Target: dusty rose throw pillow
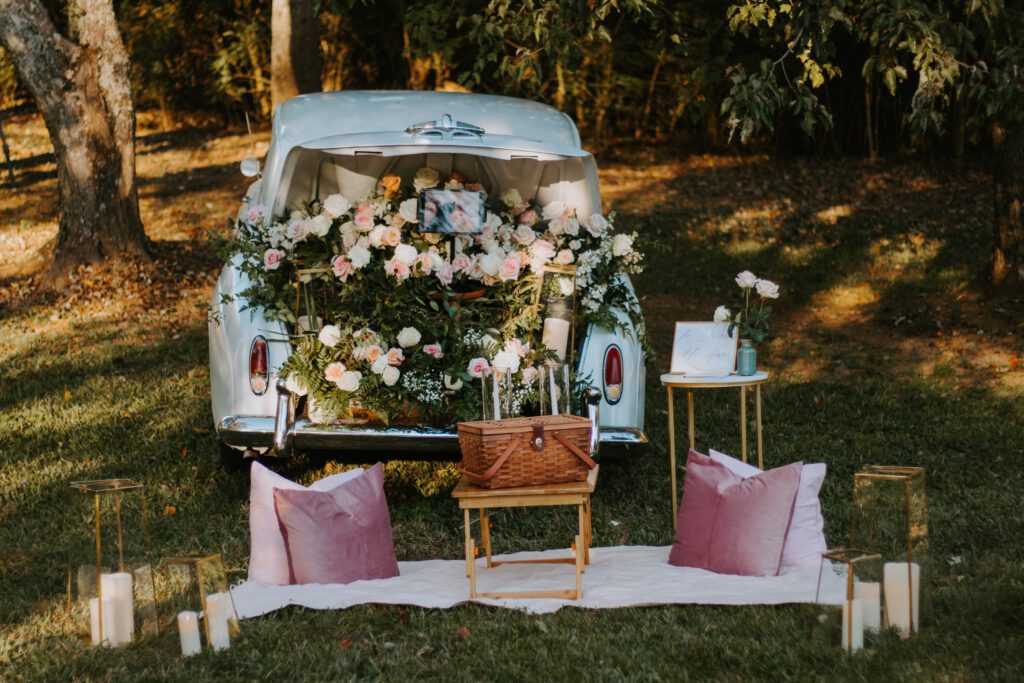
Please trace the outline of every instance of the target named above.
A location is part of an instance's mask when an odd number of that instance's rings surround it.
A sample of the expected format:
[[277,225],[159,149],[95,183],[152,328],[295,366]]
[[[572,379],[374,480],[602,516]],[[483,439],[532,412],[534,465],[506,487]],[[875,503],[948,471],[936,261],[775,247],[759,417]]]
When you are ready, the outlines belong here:
[[[780,572],[784,572],[788,569],[810,567],[819,568],[822,553],[826,551],[827,547],[824,535],[824,522],[819,499],[819,493],[827,471],[826,463],[805,463],[801,471],[800,482],[794,506],[793,514],[783,549]],[[761,474],[762,470],[718,451],[710,450],[708,455],[713,460],[723,465],[744,479]]]
[[285,539],[293,583],[342,584],[364,579],[390,578],[399,574],[394,548],[389,513],[383,486],[383,468],[379,462],[363,475],[327,491],[275,489],[274,496],[278,516]]
[[721,573],[755,576],[776,575],[779,571],[783,548],[793,511],[803,463],[794,463],[744,480],[724,466],[691,449],[688,458],[675,542],[670,553],[669,564],[694,567]]
[[[250,494],[250,517],[251,549],[248,578],[252,581],[271,584],[287,584],[291,582],[285,543],[275,509],[273,489],[287,489],[306,490],[304,486],[287,479],[254,460],[250,472],[251,487]],[[313,490],[329,490],[364,473],[360,467],[323,478],[308,487]]]

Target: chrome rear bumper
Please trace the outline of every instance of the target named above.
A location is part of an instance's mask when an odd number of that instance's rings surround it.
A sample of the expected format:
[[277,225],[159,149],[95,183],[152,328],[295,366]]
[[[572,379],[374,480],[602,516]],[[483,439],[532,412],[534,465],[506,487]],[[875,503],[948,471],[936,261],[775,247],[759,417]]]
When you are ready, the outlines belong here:
[[[391,451],[398,458],[420,455],[457,456],[459,451],[457,433],[423,428],[411,429],[312,423],[305,419],[295,420],[290,430],[293,447],[300,450],[327,451]],[[218,426],[219,437],[225,444],[238,448],[274,448],[275,417],[237,415],[224,418]],[[601,427],[600,432],[600,446],[639,446],[647,443],[647,438],[641,430],[633,428]]]

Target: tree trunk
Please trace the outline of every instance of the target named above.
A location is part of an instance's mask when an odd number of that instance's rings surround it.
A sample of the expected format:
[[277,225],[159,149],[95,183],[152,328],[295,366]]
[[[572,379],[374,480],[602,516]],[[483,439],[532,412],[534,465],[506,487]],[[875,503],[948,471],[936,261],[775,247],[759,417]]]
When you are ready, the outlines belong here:
[[148,244],[139,215],[135,169],[135,118],[131,94],[128,57],[117,26],[110,0],[80,0],[69,7],[69,24],[74,42],[58,34],[39,0],[0,0],[0,41],[10,55],[22,81],[31,92],[43,116],[53,145],[58,174],[60,216],[59,229],[49,274],[57,287],[72,266],[127,254],[148,256]]
[[285,101],[300,94],[321,91],[321,73],[316,21],[311,0],[273,0],[271,24],[272,37],[271,54],[271,82],[273,108]]
[[998,123],[993,126],[994,166],[993,170],[995,246],[993,252],[991,266],[991,277],[993,284],[1005,288],[1024,287],[1024,136],[1018,131],[1008,131]]

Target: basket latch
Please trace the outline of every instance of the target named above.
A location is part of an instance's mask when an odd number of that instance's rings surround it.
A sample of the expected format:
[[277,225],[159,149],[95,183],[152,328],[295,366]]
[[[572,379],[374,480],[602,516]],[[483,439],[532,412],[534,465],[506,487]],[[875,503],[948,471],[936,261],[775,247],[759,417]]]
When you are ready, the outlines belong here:
[[533,449],[537,451],[543,451],[545,446],[544,431],[544,427],[543,423],[535,423],[532,425],[533,431],[533,435],[530,442]]

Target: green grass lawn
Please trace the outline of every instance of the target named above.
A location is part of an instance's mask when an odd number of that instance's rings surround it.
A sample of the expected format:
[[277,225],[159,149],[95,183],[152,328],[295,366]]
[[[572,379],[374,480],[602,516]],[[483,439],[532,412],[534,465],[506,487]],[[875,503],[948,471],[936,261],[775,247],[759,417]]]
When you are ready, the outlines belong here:
[[[847,539],[853,472],[866,464],[924,465],[927,473],[933,555],[934,622],[909,642],[890,638],[853,657],[810,637],[814,611],[805,606],[757,607],[680,606],[599,611],[568,609],[542,617],[474,605],[442,610],[368,606],[330,613],[291,608],[242,623],[242,634],[229,651],[182,660],[175,628],[114,651],[89,648],[63,613],[67,546],[90,533],[66,488],[70,480],[122,476],[148,483],[156,557],[198,551],[222,552],[234,580],[244,578],[248,557],[247,477],[222,471],[210,422],[205,318],[195,306],[206,298],[216,265],[202,241],[164,240],[155,264],[97,285],[82,273],[72,293],[53,298],[7,296],[0,311],[0,680],[332,680],[349,678],[771,680],[1020,680],[1024,673],[1024,373],[1012,360],[1022,355],[1022,296],[993,298],[970,284],[986,263],[989,199],[983,177],[965,168],[712,158],[605,163],[606,197],[619,205],[621,225],[634,224],[650,241],[647,272],[638,278],[657,357],[648,368],[646,425],[652,444],[646,452],[604,462],[593,504],[595,545],[671,543],[665,395],[656,378],[665,367],[674,320],[708,319],[719,303],[731,303],[735,273],[748,268],[781,284],[775,340],[761,346],[762,365],[776,374],[764,391],[767,465],[802,459],[824,461],[830,469],[822,494],[827,536],[833,546]],[[399,560],[461,557],[461,516],[449,496],[451,468],[429,462],[390,465],[387,487]],[[564,547],[573,533],[576,513],[536,510],[496,515],[495,543],[499,551]],[[732,391],[698,396],[698,445],[737,453],[736,397]],[[279,469],[307,484],[338,466],[299,458]]]

